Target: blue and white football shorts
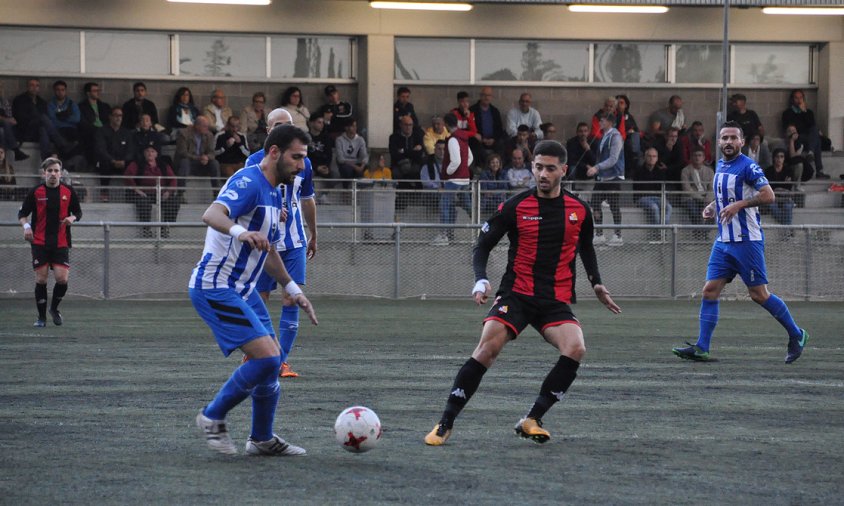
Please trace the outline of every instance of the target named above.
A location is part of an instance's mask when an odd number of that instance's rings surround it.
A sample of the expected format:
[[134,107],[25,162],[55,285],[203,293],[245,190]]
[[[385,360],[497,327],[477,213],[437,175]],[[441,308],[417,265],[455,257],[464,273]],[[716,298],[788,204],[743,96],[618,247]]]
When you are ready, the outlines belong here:
[[736,274],[740,275],[744,283],[749,287],[768,284],[763,241],[746,241],[727,243],[715,240],[708,264],[706,280],[727,279],[729,283],[735,278]]
[[[283,251],[279,251],[281,258],[286,269],[295,283],[300,286],[306,284],[306,274],[307,248],[302,247]],[[270,292],[277,289],[277,282],[263,270],[256,284],[255,292]]]
[[218,289],[198,289],[190,288],[189,292],[192,303],[200,316],[211,329],[221,350],[225,356],[229,356],[234,350],[251,341],[262,336],[268,335],[276,339],[270,316],[259,294],[253,290],[249,297],[245,300],[233,290],[228,288]]

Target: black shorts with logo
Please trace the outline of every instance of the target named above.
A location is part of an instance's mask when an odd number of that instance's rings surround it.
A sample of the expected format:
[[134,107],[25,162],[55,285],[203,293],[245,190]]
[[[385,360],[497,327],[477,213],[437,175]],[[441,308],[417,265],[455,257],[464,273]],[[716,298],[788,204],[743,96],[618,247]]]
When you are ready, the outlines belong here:
[[531,296],[511,292],[504,294],[498,295],[494,301],[484,321],[495,320],[507,326],[517,337],[529,323],[540,333],[547,328],[566,323],[573,323],[579,326],[579,322],[573,313],[569,305],[555,300],[541,299]]
[[63,266],[69,268],[69,248],[52,248],[41,245],[31,244],[32,254],[32,260],[33,268],[37,269],[45,265],[50,265],[51,268],[56,265]]

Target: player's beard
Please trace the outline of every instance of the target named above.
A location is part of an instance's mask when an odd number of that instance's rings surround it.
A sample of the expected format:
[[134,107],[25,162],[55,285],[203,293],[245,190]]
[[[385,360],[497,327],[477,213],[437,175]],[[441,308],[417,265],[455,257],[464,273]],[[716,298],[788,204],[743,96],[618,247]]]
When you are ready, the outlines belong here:
[[293,182],[295,177],[296,172],[293,172],[293,170],[285,166],[283,156],[277,163],[276,167],[276,171],[279,184],[289,184]]

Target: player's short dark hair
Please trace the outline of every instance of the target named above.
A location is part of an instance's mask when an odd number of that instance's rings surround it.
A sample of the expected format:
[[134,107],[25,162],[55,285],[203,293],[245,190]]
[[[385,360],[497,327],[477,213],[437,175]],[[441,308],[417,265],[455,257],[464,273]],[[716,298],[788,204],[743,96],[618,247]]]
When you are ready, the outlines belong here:
[[457,99],[458,101],[464,98],[468,98],[469,96],[468,92],[464,91],[459,91],[457,94]]
[[404,93],[411,93],[410,88],[406,86],[402,86],[397,89],[397,95],[400,95]]
[[133,92],[137,90],[138,88],[142,87],[145,89],[147,88],[144,82],[139,81],[134,83],[132,88]]
[[60,85],[65,87],[66,89],[67,87],[67,83],[63,80],[56,80],[53,84],[53,86],[51,87],[55,88]]
[[267,154],[272,146],[277,146],[279,150],[283,152],[287,150],[295,139],[306,145],[310,143],[311,139],[308,133],[291,124],[278,125],[271,130],[264,144],[264,152]]
[[553,140],[542,140],[536,144],[533,154],[535,159],[536,156],[548,156],[557,157],[560,161],[561,165],[567,163],[567,152],[565,147],[560,142]]
[[735,121],[731,120],[723,123],[720,128],[719,131],[724,129],[727,128],[734,128],[739,130],[739,136],[740,138],[744,138],[744,134],[740,124]]
[[62,162],[59,158],[55,157],[48,157],[41,162],[40,166],[41,170],[45,170],[49,167],[53,165],[58,165],[60,170],[63,168]]
[[89,93],[94,86],[99,86],[98,83],[94,82],[88,82],[84,84],[84,88],[83,89],[84,93]]
[[443,120],[445,124],[448,128],[456,128],[458,124],[458,121],[457,117],[454,113],[450,112],[443,117]]

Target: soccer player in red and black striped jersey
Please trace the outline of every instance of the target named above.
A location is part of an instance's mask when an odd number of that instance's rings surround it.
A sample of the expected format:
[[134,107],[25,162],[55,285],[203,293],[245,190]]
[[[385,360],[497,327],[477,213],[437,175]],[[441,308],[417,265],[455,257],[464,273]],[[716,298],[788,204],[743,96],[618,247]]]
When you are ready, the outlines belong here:
[[[81,218],[82,214],[79,200],[72,187],[61,183],[62,163],[58,158],[47,158],[42,162],[41,167],[45,181],[30,191],[19,211],[18,218],[24,230],[24,239],[31,243],[33,264],[36,280],[35,295],[39,318],[35,321],[34,327],[46,327],[47,285],[50,267],[53,271],[55,282],[50,309],[50,314],[55,325],[62,325],[63,319],[58,307],[68,288],[69,258],[69,250],[71,246],[71,236],[70,225]],[[26,219],[32,214],[31,223]]]
[[478,305],[486,303],[491,288],[487,279],[486,266],[491,251],[506,233],[509,238],[508,264],[492,306],[485,319],[480,341],[472,355],[457,374],[441,420],[425,438],[425,443],[434,446],[443,445],[450,435],[455,418],[478,388],[484,374],[508,342],[516,338],[528,324],[537,329],[546,341],[559,351],[559,359],[543,381],[539,394],[527,415],[514,428],[518,435],[542,444],[550,438],[550,433],[542,427],[541,418],[553,404],[562,399],[574,379],[585,349],[582,330],[569,305],[575,303],[575,263],[578,252],[597,297],[613,314],[622,312],[601,282],[595,250],[592,243],[593,223],[589,205],[560,187],[567,170],[565,149],[559,142],[547,140],[537,144],[534,152],[533,173],[537,186],[513,197],[499,206],[498,211],[483,225],[474,250],[473,262],[476,282],[472,295]]

